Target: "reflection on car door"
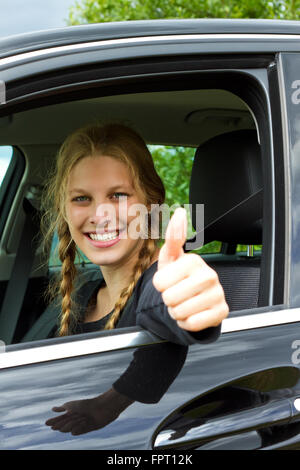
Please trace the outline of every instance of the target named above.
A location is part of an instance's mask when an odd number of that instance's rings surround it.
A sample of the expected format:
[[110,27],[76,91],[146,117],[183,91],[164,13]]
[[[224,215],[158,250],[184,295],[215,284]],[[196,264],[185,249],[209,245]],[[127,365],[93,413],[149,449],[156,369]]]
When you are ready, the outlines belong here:
[[[184,353],[176,356],[174,345],[164,342],[156,342],[151,334],[141,331],[112,332],[74,341],[63,339],[47,342],[33,348],[8,347],[7,351],[1,355],[1,379],[0,404],[2,412],[1,425],[1,449],[165,449],[238,448],[249,449],[289,447],[297,445],[299,429],[294,401],[300,396],[299,369],[292,361],[292,344],[298,338],[294,323],[289,323],[253,329],[247,327],[247,316],[230,319],[231,323],[224,322],[222,335],[216,343],[191,346],[186,357]],[[106,417],[111,407],[112,421],[92,423],[76,435],[65,429],[56,430],[45,424],[49,419],[65,414],[52,409],[72,401],[80,402],[103,395],[117,382],[128,374],[131,379],[135,376],[135,383],[128,382],[128,389],[132,400],[117,417],[114,413],[119,404],[106,402]],[[143,361],[143,367],[134,372],[140,354]],[[231,331],[238,326],[239,331]]]

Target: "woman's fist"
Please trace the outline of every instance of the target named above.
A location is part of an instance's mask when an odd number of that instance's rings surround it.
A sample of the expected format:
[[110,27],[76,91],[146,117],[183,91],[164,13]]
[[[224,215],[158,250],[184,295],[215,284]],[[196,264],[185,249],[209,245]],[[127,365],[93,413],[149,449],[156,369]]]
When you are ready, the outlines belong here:
[[192,253],[184,254],[183,247],[186,240],[187,222],[185,209],[177,208],[169,222],[166,233],[165,242],[160,251],[158,262],[158,269],[153,278],[153,283],[156,289],[162,293],[163,302],[167,305],[169,313],[177,322],[181,328],[194,332],[218,325],[227,317],[229,310],[225,298],[223,289],[219,281],[217,273],[205,263],[199,255]]

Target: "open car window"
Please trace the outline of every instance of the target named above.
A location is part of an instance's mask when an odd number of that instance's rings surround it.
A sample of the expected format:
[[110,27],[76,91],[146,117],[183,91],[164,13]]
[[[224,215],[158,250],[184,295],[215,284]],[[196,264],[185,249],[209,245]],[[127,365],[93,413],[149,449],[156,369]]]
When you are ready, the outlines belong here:
[[[15,113],[11,124],[5,128],[6,140],[19,144],[30,163],[27,178],[19,188],[19,201],[24,195],[27,182],[31,180],[37,187],[43,187],[45,179],[51,169],[60,145],[65,137],[73,130],[83,125],[99,120],[125,122],[135,128],[143,137],[151,150],[157,169],[166,187],[167,202],[188,207],[191,237],[188,250],[197,252],[216,270],[223,286],[231,313],[239,312],[250,314],[273,303],[274,282],[274,225],[269,223],[272,218],[274,179],[272,172],[272,152],[269,138],[271,125],[267,98],[263,89],[268,80],[266,73],[252,69],[246,75],[238,70],[198,72],[197,86],[195,79],[175,80],[171,90],[163,79],[158,88],[145,80],[142,91],[136,92],[128,91],[123,94],[94,90],[94,96],[84,97],[85,89],[81,88],[80,98],[65,101],[60,97],[57,104],[34,107]],[[43,322],[54,325],[58,315],[46,303],[43,294],[50,278],[59,270],[59,263],[55,249],[58,237],[54,237],[52,248],[45,260],[37,249],[12,341],[14,343],[35,341],[47,338]],[[82,281],[97,278],[97,268],[89,263],[87,259],[78,258],[78,268]],[[22,124],[24,120],[31,122],[33,131],[24,133]],[[2,280],[3,292],[8,284],[10,269],[7,263],[7,278]],[[204,210],[198,221],[195,209],[197,205],[203,206]],[[284,296],[277,290],[276,304],[281,304]],[[198,240],[192,240],[195,235],[199,235]],[[156,121],[158,115],[160,120],[160,126]]]
[[[166,191],[166,202],[170,207],[178,205],[186,207],[188,224],[187,231],[187,238],[192,238],[195,232],[191,220],[191,215],[189,209],[189,187],[196,148],[191,147],[159,145],[148,145],[149,149],[152,155],[156,169],[164,184]],[[224,248],[221,241],[214,240],[193,251],[201,255],[221,253]],[[56,232],[53,237],[49,259],[49,269],[56,268],[62,265],[58,255],[58,236]],[[253,256],[256,254],[261,254],[262,245],[248,245],[236,244],[235,252],[240,254],[244,253],[249,256]],[[79,253],[76,257],[75,263],[84,265],[92,263],[79,249]],[[174,210],[171,210],[169,214],[173,214]]]

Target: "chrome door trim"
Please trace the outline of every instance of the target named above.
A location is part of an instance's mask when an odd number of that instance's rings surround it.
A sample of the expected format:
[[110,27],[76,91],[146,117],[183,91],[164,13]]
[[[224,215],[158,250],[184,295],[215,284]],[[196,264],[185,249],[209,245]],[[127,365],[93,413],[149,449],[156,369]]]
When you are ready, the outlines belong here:
[[260,34],[224,33],[219,34],[197,34],[165,35],[155,36],[133,37],[118,39],[103,40],[84,43],[74,44],[63,46],[57,46],[29,52],[22,53],[4,58],[0,60],[0,67],[16,63],[17,62],[28,59],[38,59],[46,55],[73,52],[80,52],[85,49],[90,48],[96,48],[100,46],[120,46],[133,45],[153,42],[166,41],[170,42],[196,40],[207,41],[212,41],[216,40],[220,41],[229,40],[256,40],[265,41],[270,39],[287,42],[291,40],[295,40],[299,41],[300,35],[292,34]]
[[282,309],[282,310],[253,314],[250,313],[246,315],[235,317],[230,318],[230,316],[223,321],[221,331],[222,334],[261,328],[281,325],[300,322],[300,308],[295,308],[291,309]]
[[115,350],[119,350],[125,348],[130,348],[163,340],[148,332],[140,329],[137,331],[116,334],[116,330],[112,331],[113,334],[108,334],[100,337],[83,339],[76,341],[73,336],[73,341],[65,341],[67,338],[62,338],[63,341],[59,342],[55,341],[55,344],[49,344],[49,341],[45,341],[45,345],[13,351],[3,352],[0,355],[0,369],[44,362],[74,357]]
[[[155,335],[138,327],[133,327],[131,332],[126,331],[125,333],[113,331],[104,333],[105,335],[94,338],[81,339],[77,341],[72,336],[72,341],[66,341],[64,337],[63,342],[55,342],[55,344],[49,344],[49,340],[45,341],[45,345],[36,347],[28,348],[28,342],[26,348],[5,352],[5,347],[0,355],[0,369],[4,369],[21,366],[46,362],[56,360],[64,359],[115,350],[120,350],[126,348],[131,348],[155,342],[159,342],[164,341]],[[280,325],[300,322],[300,308],[293,308],[276,311],[244,315],[225,319],[222,323],[221,333],[224,334]]]
[[288,303],[290,298],[291,265],[291,237],[288,235],[292,233],[292,225],[291,206],[290,201],[292,200],[291,195],[291,187],[290,176],[291,174],[289,153],[290,155],[289,140],[289,127],[287,111],[286,92],[286,88],[282,60],[282,53],[279,53],[278,57],[278,74],[279,94],[281,113],[283,143],[284,165],[284,182],[286,194],[285,203],[285,213],[286,217],[285,226],[285,239],[286,243],[284,260],[285,258],[284,281],[284,303]]

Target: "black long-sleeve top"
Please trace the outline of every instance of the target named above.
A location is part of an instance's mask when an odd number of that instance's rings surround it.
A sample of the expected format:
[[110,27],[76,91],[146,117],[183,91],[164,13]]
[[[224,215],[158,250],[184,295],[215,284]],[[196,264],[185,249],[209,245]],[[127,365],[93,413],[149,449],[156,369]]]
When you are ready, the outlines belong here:
[[[157,269],[157,262],[155,262],[142,274],[137,283],[131,297],[122,311],[115,328],[128,327],[138,325],[164,339],[180,345],[189,345],[197,343],[208,343],[216,340],[220,333],[220,326],[216,327],[212,327],[195,333],[184,330],[178,326],[176,321],[170,317],[167,307],[163,301],[161,293],[155,288],[152,282],[153,276]],[[100,273],[99,279],[88,282],[81,287],[76,298],[77,302],[80,306],[79,316],[80,320],[75,327],[75,334],[102,330],[112,312],[100,320],[93,322],[84,322],[84,319],[87,307],[92,297],[96,298],[97,293],[104,281]]]

